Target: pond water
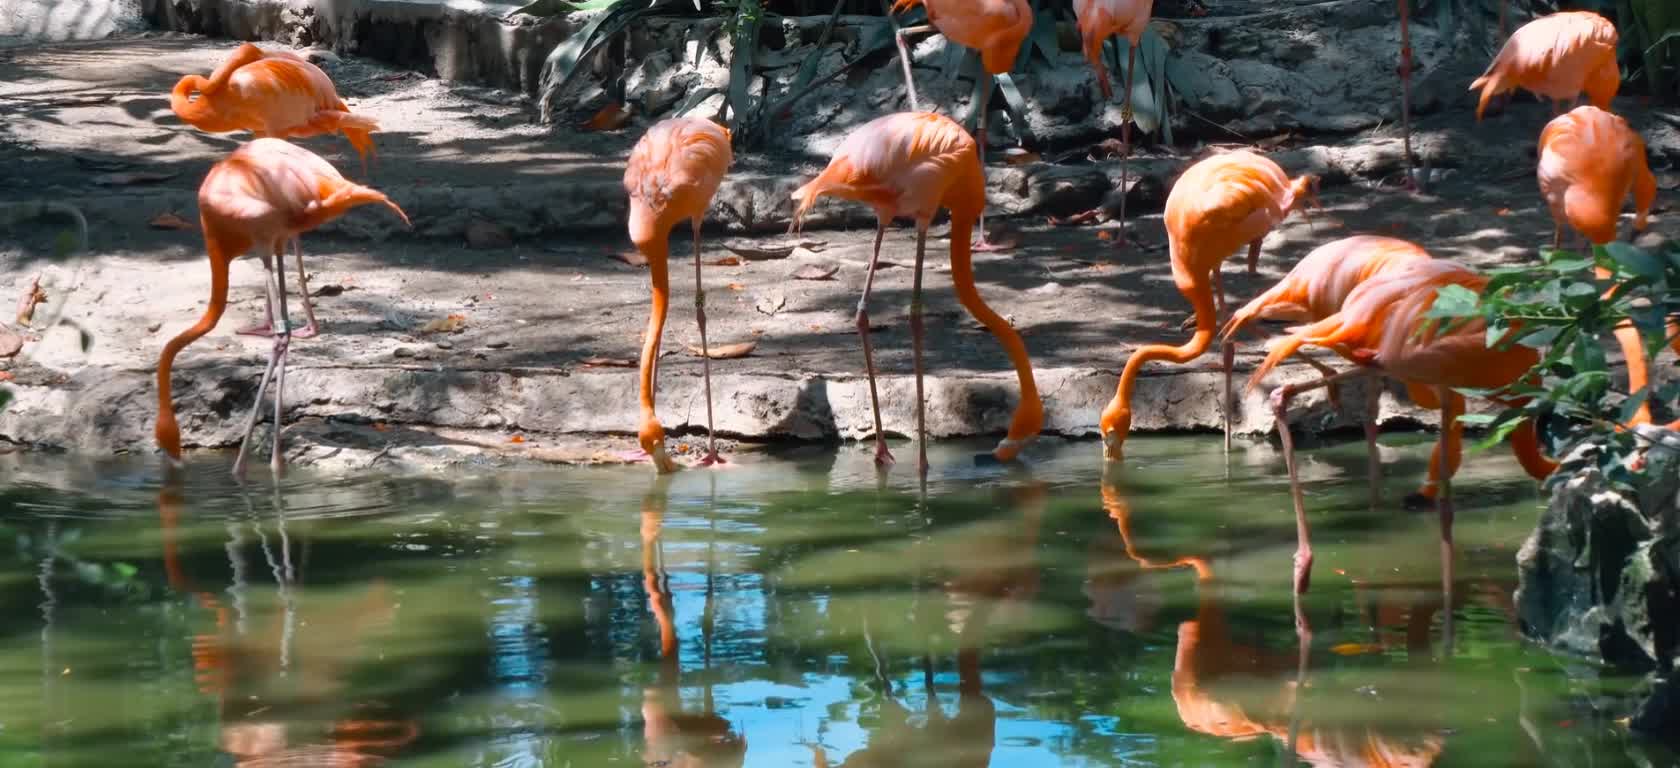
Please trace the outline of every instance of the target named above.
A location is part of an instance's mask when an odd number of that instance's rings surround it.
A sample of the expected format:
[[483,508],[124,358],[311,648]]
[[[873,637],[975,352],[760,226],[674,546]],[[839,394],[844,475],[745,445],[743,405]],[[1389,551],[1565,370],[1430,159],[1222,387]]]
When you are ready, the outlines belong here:
[[1542,503],[1534,486],[1503,451],[1470,455],[1460,476],[1453,606],[1444,613],[1436,517],[1398,503],[1417,483],[1429,444],[1386,437],[1384,504],[1368,506],[1361,444],[1318,449],[1302,456],[1315,532],[1316,577],[1301,609],[1312,630],[1303,669],[1288,582],[1295,532],[1280,458],[1264,445],[1224,455],[1212,438],[1133,439],[1126,464],[1105,481],[1096,443],[1040,443],[1027,469],[975,466],[970,444],[938,445],[925,493],[904,465],[879,482],[865,446],[741,456],[728,468],[656,480],[646,467],[584,468],[466,475],[318,477],[297,469],[280,485],[233,486],[223,456],[195,459],[166,485],[156,459],[92,462],[52,456],[0,455],[0,611],[0,766],[665,766],[1596,765],[1637,765],[1650,758],[1606,706],[1628,683],[1522,644],[1513,627],[1514,555]]

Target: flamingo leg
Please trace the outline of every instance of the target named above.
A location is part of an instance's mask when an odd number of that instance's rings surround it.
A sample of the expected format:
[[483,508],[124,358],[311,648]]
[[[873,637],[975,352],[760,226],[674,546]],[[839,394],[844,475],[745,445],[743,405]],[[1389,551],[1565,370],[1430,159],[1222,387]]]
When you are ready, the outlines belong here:
[[[280,339],[276,338],[275,344],[260,380],[238,453],[231,473],[237,478],[243,479],[245,472],[245,464],[249,451],[252,436],[261,414],[261,405],[270,381],[274,376],[279,358],[279,349]],[[272,264],[272,256],[265,258],[266,282],[265,289],[271,305],[274,297],[274,278]]]
[[1305,593],[1309,586],[1313,556],[1310,544],[1310,532],[1305,513],[1303,493],[1299,479],[1292,438],[1287,419],[1288,406],[1294,396],[1310,390],[1329,386],[1353,378],[1373,375],[1375,371],[1369,368],[1356,368],[1304,384],[1281,386],[1271,392],[1270,401],[1284,454],[1290,485],[1297,526],[1298,548],[1294,558],[1294,587],[1296,594]]
[[[1454,468],[1452,462],[1443,460],[1438,483],[1437,508],[1440,520],[1441,536],[1443,615],[1444,649],[1450,655],[1453,643],[1453,593],[1454,589],[1453,536],[1454,509],[1451,499],[1451,478]],[[1463,407],[1462,402],[1448,386],[1439,386],[1439,395],[1442,406],[1442,421],[1440,441],[1440,452],[1444,457],[1451,449],[1449,443],[1453,431],[1452,427]]]
[[284,244],[280,242],[274,251],[274,273],[275,301],[279,314],[279,326],[276,332],[274,348],[278,359],[276,363],[271,455],[271,470],[276,480],[283,475],[282,431],[283,423],[283,398],[287,358],[291,336],[284,280]]
[[306,326],[293,334],[293,338],[300,339],[312,338],[318,335],[319,327],[313,309],[311,297],[307,282],[307,275],[304,265],[300,238],[294,237],[292,242],[300,284],[300,289],[303,306],[307,320]]
[[[1235,344],[1227,338],[1221,341],[1221,365],[1224,385],[1222,404],[1224,439],[1224,452],[1229,453],[1232,441],[1232,427],[1231,414],[1233,398],[1232,379],[1234,364]],[[1212,273],[1217,314],[1221,318],[1227,318],[1227,305],[1221,270],[1217,268]]]
[[918,221],[917,246],[910,314],[910,323],[912,335],[913,363],[915,375],[918,448],[918,475],[925,479],[929,468],[926,452],[924,378],[922,277],[927,233],[929,221]]
[[700,466],[727,463],[717,454],[713,422],[712,391],[710,381],[710,349],[707,339],[705,303],[705,294],[701,278],[702,262],[701,233],[701,218],[697,216],[692,219],[694,259],[696,280],[696,317],[704,354],[702,356],[704,391],[706,402],[708,445],[706,454],[700,462]]
[[1131,126],[1133,117],[1132,104],[1135,69],[1135,58],[1138,45],[1128,43],[1128,61],[1126,83],[1122,107],[1122,152],[1121,157],[1122,175],[1119,208],[1119,231],[1116,237],[1118,243],[1125,243],[1126,202],[1129,195],[1129,158],[1132,148],[1130,140]]
[[269,338],[273,335],[273,296],[265,287],[264,297],[265,303],[265,322],[244,327],[236,330],[235,335]]
[[1379,431],[1378,420],[1382,388],[1373,380],[1367,388],[1366,411],[1364,421],[1364,431],[1368,452],[1368,475],[1371,507],[1375,508],[1379,502],[1381,477],[1381,469],[1377,443]]
[[[991,73],[985,73],[981,76],[985,84],[981,89],[977,130],[977,149],[980,157],[982,178],[984,178],[987,152],[987,127],[989,112],[989,101],[991,93],[997,86]],[[982,204],[979,220],[979,235],[971,246],[972,250],[982,252],[991,252],[1005,249],[991,243],[987,238],[987,229],[985,225],[985,208]]]
[[1263,237],[1250,243],[1247,258],[1247,272],[1251,275],[1257,274],[1258,265],[1263,243]]
[[1411,101],[1410,81],[1412,70],[1412,49],[1410,45],[1409,24],[1409,0],[1397,0],[1400,22],[1400,60],[1398,71],[1402,83],[1401,114],[1407,187],[1420,189],[1423,185],[1415,171],[1410,125]]
[[[910,106],[910,111],[917,112],[921,111],[912,73],[912,57],[906,39],[911,35],[935,31],[931,25],[922,25],[908,28],[902,27],[897,28],[895,32],[895,41],[905,80]],[[892,19],[889,6],[888,19]],[[891,22],[896,26],[896,19]]]
[[875,430],[876,448],[875,463],[883,469],[895,462],[886,445],[880,410],[867,307],[877,269],[881,247],[887,223],[883,218],[878,223],[873,252],[866,277],[866,281],[856,314],[856,323],[863,346]]

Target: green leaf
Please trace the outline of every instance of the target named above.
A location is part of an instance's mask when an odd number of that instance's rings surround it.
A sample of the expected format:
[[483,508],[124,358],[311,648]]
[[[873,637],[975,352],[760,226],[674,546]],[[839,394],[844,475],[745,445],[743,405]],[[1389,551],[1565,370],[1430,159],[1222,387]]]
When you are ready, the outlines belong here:
[[117,562],[112,564],[112,568],[116,573],[120,580],[126,580],[131,578],[137,574],[138,568],[131,564],[124,562]]
[[1430,319],[1451,319],[1479,317],[1481,315],[1480,296],[1465,286],[1453,284],[1438,288],[1435,300],[1424,317]]
[[1466,413],[1457,417],[1456,421],[1461,424],[1467,426],[1485,426],[1494,423],[1497,419],[1496,414],[1478,414]]
[[997,85],[1003,95],[1005,108],[1009,112],[1012,124],[1021,140],[1029,144],[1036,144],[1037,140],[1026,118],[1026,110],[1027,102],[1010,74],[1006,73],[997,76]]
[[0,412],[2,412],[7,408],[14,398],[14,394],[10,389],[0,388]]
[[1631,274],[1655,280],[1661,278],[1664,272],[1664,267],[1661,260],[1628,243],[1616,241],[1602,247],[1618,265]]

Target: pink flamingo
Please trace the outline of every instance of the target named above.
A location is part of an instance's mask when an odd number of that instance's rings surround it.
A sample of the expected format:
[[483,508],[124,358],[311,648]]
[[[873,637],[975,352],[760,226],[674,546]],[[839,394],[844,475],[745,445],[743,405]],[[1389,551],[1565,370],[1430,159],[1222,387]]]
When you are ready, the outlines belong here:
[[282,470],[280,429],[282,424],[285,359],[290,339],[282,264],[276,261],[283,256],[285,243],[338,217],[357,206],[378,203],[391,209],[408,224],[406,213],[381,192],[348,181],[320,156],[279,139],[263,138],[245,144],[211,168],[199,190],[198,203],[211,272],[210,303],[201,320],[166,343],[158,362],[158,414],[155,429],[156,440],[173,461],[181,457],[181,441],[171,393],[171,372],[174,359],[182,349],[213,330],[227,307],[228,272],[232,261],[255,247],[266,249],[260,252],[269,278],[270,303],[279,308],[281,319],[233,471],[241,477],[264,393],[271,378],[275,381],[272,471],[278,476]]
[[1130,130],[1132,119],[1132,96],[1137,51],[1152,14],[1153,0],[1076,0],[1075,9],[1085,55],[1095,72],[1105,101],[1112,100],[1112,89],[1102,55],[1103,43],[1111,36],[1119,35],[1128,41],[1128,60],[1122,110],[1122,178],[1119,193],[1119,241],[1124,242],[1126,199],[1129,194],[1129,157],[1131,153]]
[[729,130],[707,120],[680,117],[658,123],[638,142],[631,154],[624,181],[630,200],[629,235],[635,246],[647,257],[652,287],[652,305],[640,360],[640,401],[642,422],[637,435],[642,449],[650,456],[658,473],[675,472],[678,467],[665,449],[664,430],[655,413],[654,392],[658,353],[667,312],[669,291],[668,276],[669,234],[674,226],[687,219],[692,225],[696,284],[696,316],[701,338],[703,371],[707,411],[708,450],[700,465],[707,466],[723,461],[716,451],[709,372],[710,348],[707,341],[704,292],[701,280],[701,227],[706,212],[732,161]]
[[1043,411],[1029,357],[1019,333],[983,302],[975,286],[970,239],[974,223],[985,203],[985,187],[976,142],[954,120],[930,113],[900,113],[879,118],[851,132],[824,171],[814,180],[792,193],[798,204],[794,218],[794,228],[824,194],[867,204],[875,210],[878,224],[873,253],[855,320],[863,343],[875,425],[876,463],[883,468],[894,460],[885,444],[869,332],[867,305],[886,227],[896,217],[912,217],[917,226],[917,249],[910,318],[916,382],[919,471],[925,477],[927,470],[923,385],[922,271],[928,228],[940,207],[951,214],[950,252],[952,280],[959,302],[997,337],[1016,369],[1022,397],[1007,434],[991,455],[999,461],[1012,461],[1043,427]]

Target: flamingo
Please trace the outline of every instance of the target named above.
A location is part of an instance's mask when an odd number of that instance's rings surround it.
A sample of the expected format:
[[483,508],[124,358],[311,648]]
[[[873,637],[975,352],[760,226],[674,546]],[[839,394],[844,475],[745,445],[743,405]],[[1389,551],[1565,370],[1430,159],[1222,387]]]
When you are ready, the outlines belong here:
[[[1645,143],[1623,118],[1593,106],[1582,106],[1552,120],[1541,133],[1537,175],[1540,188],[1555,222],[1554,249],[1561,248],[1566,224],[1597,246],[1616,240],[1620,211],[1631,191],[1636,209],[1635,230],[1644,230],[1657,190],[1655,178],[1648,166]],[[1650,381],[1640,332],[1629,322],[1618,326],[1615,333],[1627,363],[1630,392],[1643,390]],[[1651,422],[1649,401],[1642,403],[1630,426]],[[1595,269],[1598,279],[1610,279],[1611,271],[1601,267]]]
[[708,450],[700,465],[707,466],[724,462],[716,451],[709,372],[710,351],[706,335],[705,295],[701,279],[701,227],[705,214],[732,161],[731,136],[727,129],[706,119],[681,118],[662,121],[651,128],[632,150],[624,180],[630,201],[629,236],[648,262],[652,291],[652,304],[640,361],[640,391],[641,423],[638,433],[641,449],[649,455],[658,473],[672,473],[679,468],[666,451],[663,428],[656,415],[654,395],[657,360],[669,297],[668,273],[669,235],[673,227],[687,219],[692,224],[696,290],[696,317],[701,338],[703,371],[707,411]]
[[1505,43],[1485,73],[1471,84],[1470,90],[1481,90],[1476,119],[1481,119],[1489,102],[1495,95],[1522,88],[1554,102],[1554,114],[1563,111],[1556,106],[1560,102],[1574,102],[1584,91],[1592,105],[1607,110],[1619,88],[1621,78],[1615,54],[1619,39],[1615,26],[1601,15],[1585,11],[1569,11],[1540,17],[1518,28]]
[[[995,87],[995,76],[1010,72],[1033,24],[1033,11],[1027,0],[896,0],[890,11],[895,14],[905,12],[918,6],[925,6],[930,25],[901,29],[896,38],[912,111],[920,111],[911,71],[910,55],[904,39],[908,35],[937,30],[952,42],[979,51],[986,76],[981,88],[978,108],[977,141],[983,170],[987,145],[986,136],[990,96]],[[972,246],[979,251],[1003,250],[987,241],[983,206],[979,216],[979,238]]]
[[[1387,237],[1362,235],[1336,240],[1316,248],[1300,261],[1280,282],[1233,313],[1221,333],[1222,340],[1229,342],[1235,334],[1259,319],[1310,322],[1321,320],[1339,311],[1352,289],[1374,277],[1432,257],[1421,247],[1408,241]],[[1381,388],[1368,387],[1365,428],[1369,460],[1369,477],[1374,504],[1380,477],[1380,467],[1376,447],[1378,406]],[[1335,370],[1302,354],[1296,355],[1325,375],[1333,375]],[[1228,403],[1231,370],[1227,369],[1225,375]],[[1331,387],[1331,400],[1339,404],[1337,390]],[[1431,476],[1436,464],[1432,461]]]
[[[1248,271],[1256,272],[1263,236],[1305,201],[1316,200],[1317,177],[1308,174],[1290,180],[1276,163],[1252,152],[1236,151],[1207,157],[1183,172],[1168,197],[1165,213],[1173,275],[1178,288],[1194,309],[1195,335],[1186,343],[1177,347],[1161,344],[1147,345],[1136,350],[1127,361],[1115,396],[1103,410],[1099,425],[1103,436],[1105,457],[1113,462],[1123,459],[1123,444],[1132,424],[1131,400],[1142,365],[1161,358],[1182,365],[1202,356],[1211,344],[1217,327],[1217,312],[1224,312],[1224,293],[1219,272],[1220,264],[1242,245],[1248,244]],[[1235,349],[1227,341],[1222,344],[1225,370],[1229,371]],[[1227,402],[1225,417],[1226,445],[1230,440],[1230,416]]]
[[1120,35],[1128,41],[1128,60],[1122,110],[1122,178],[1119,193],[1119,242],[1124,242],[1125,210],[1129,184],[1130,129],[1132,120],[1132,95],[1137,51],[1152,14],[1153,0],[1076,0],[1075,11],[1085,55],[1095,72],[1105,101],[1112,100],[1113,96],[1106,66],[1102,58],[1103,42],[1113,35]]
[[[193,74],[180,78],[171,94],[171,108],[179,118],[201,130],[214,133],[250,130],[255,137],[294,138],[342,132],[361,157],[364,179],[375,148],[369,133],[379,129],[375,119],[349,112],[328,75],[306,59],[288,51],[267,51],[245,42],[207,78]],[[299,244],[292,242],[308,325],[292,334],[295,338],[312,338],[318,333]],[[267,306],[266,322],[238,330],[240,335],[267,336],[272,335],[273,306]]]
[[[1461,448],[1456,420],[1464,411],[1464,398],[1452,391],[1456,388],[1499,389],[1526,375],[1539,358],[1535,349],[1515,344],[1504,348],[1486,343],[1486,322],[1476,319],[1443,332],[1441,326],[1424,318],[1440,288],[1454,284],[1479,292],[1488,284],[1488,278],[1451,261],[1422,260],[1363,282],[1349,294],[1340,311],[1320,321],[1300,328],[1275,344],[1248,384],[1251,390],[1283,360],[1308,344],[1346,352],[1360,367],[1300,385],[1286,385],[1273,390],[1270,397],[1288,469],[1297,524],[1298,548],[1295,556],[1294,583],[1297,595],[1307,591],[1313,557],[1287,417],[1289,400],[1301,392],[1362,376],[1389,376],[1405,382],[1421,406],[1441,409],[1441,432],[1436,455],[1448,459],[1441,468],[1435,500],[1440,519],[1444,570],[1450,568],[1452,512],[1450,483]],[[1540,455],[1532,422],[1526,421],[1512,434],[1513,447],[1527,472],[1538,479],[1549,475],[1556,466]]]
[[276,262],[283,254],[285,243],[363,204],[381,204],[392,210],[408,225],[408,218],[401,208],[380,191],[348,181],[320,156],[280,139],[260,138],[242,146],[211,168],[200,188],[198,202],[211,273],[211,294],[208,309],[198,322],[170,340],[163,349],[157,368],[158,412],[155,428],[156,440],[173,462],[181,457],[181,441],[171,393],[171,368],[180,351],[215,328],[227,306],[228,272],[232,261],[255,247],[260,248],[268,275],[270,303],[279,308],[281,319],[233,470],[236,476],[243,476],[244,464],[269,378],[275,381],[272,469],[277,476],[282,472],[280,430],[283,407],[284,363],[290,337],[285,298],[284,265]]
[[874,248],[855,320],[863,345],[875,427],[877,465],[884,468],[894,460],[885,445],[869,333],[867,306],[887,224],[897,217],[911,217],[917,222],[917,248],[910,315],[917,398],[918,470],[924,478],[928,470],[923,390],[922,272],[928,228],[940,207],[949,210],[951,218],[950,251],[952,281],[959,302],[999,340],[1017,373],[1022,396],[1006,436],[990,455],[998,461],[1013,461],[1043,426],[1043,411],[1028,353],[1019,333],[982,300],[975,286],[970,238],[974,223],[985,203],[985,186],[975,140],[950,118],[934,114],[912,112],[883,116],[851,132],[821,175],[792,193],[798,204],[792,225],[796,228],[821,196],[830,195],[867,204],[875,210],[878,222]]

